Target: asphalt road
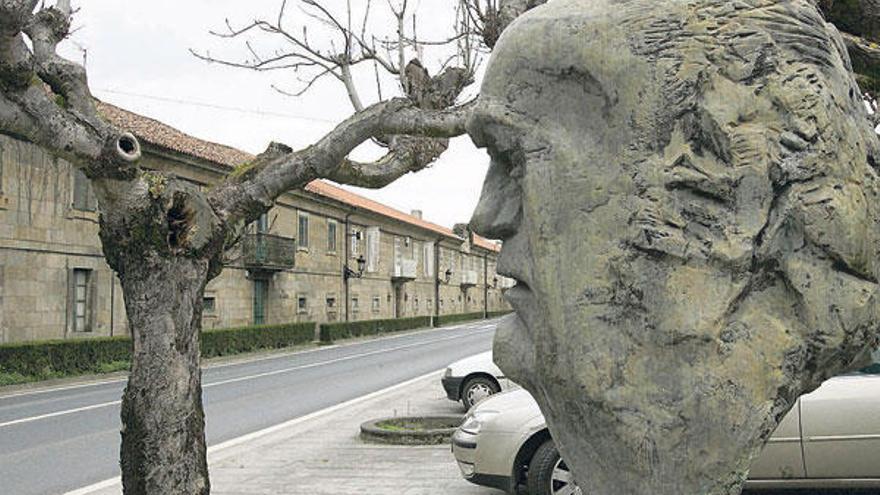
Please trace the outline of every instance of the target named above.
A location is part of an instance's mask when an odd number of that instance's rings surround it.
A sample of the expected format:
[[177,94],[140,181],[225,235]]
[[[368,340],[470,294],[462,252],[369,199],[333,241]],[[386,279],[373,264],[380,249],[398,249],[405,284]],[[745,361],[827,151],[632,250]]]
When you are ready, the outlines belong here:
[[[353,399],[441,368],[453,361],[491,349],[495,320],[477,322],[445,329],[429,330],[312,351],[208,368],[203,371],[204,399],[208,446],[213,445]],[[125,382],[118,381],[0,396],[0,493],[12,495],[57,494],[92,484],[118,475],[119,426],[119,402]]]

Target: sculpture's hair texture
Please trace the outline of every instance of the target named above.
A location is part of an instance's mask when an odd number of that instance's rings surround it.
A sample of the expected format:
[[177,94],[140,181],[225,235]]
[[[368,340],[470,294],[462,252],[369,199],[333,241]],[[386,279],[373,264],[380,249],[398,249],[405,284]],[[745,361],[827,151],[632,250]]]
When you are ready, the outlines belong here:
[[[634,216],[634,249],[689,262],[703,262],[750,274],[751,279],[728,313],[735,320],[738,303],[758,289],[778,283],[792,293],[805,331],[816,336],[796,359],[812,362],[818,381],[843,369],[847,363],[820,364],[826,350],[862,341],[875,327],[877,281],[880,276],[880,210],[878,206],[878,140],[864,113],[861,97],[840,35],[807,0],[786,1],[753,0],[737,2],[716,1],[682,2],[668,15],[624,13],[624,26],[635,54],[648,60],[661,87],[656,107],[645,112],[649,135],[661,137],[654,145],[657,159],[642,166],[661,168],[661,174],[645,173]],[[815,289],[820,285],[836,287],[833,294]]]

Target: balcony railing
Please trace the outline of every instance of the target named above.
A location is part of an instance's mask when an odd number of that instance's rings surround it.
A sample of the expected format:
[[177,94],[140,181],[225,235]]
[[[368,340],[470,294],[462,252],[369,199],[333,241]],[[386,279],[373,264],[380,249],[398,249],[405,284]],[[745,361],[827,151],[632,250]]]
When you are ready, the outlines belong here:
[[397,281],[402,281],[413,280],[417,278],[417,262],[413,259],[404,259],[395,263],[392,278]]
[[272,271],[278,271],[293,268],[295,264],[296,243],[294,239],[268,234],[247,234],[241,239],[243,264],[249,269],[254,269]]
[[461,287],[467,287],[476,286],[478,282],[478,273],[473,270],[465,270],[461,272]]

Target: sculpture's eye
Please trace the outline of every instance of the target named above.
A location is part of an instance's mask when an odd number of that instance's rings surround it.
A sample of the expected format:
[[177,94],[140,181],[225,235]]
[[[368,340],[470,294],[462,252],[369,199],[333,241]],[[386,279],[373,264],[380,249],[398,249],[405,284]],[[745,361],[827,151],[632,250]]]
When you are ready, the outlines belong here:
[[515,179],[519,179],[523,177],[524,173],[525,157],[519,148],[498,148],[494,146],[489,146],[489,153],[493,161],[498,164],[503,166],[506,171],[508,176]]

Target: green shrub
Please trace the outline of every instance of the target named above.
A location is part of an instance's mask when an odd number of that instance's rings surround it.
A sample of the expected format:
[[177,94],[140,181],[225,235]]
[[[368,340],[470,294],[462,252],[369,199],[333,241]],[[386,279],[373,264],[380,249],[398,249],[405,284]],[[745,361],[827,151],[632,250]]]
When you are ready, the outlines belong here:
[[[127,337],[113,337],[32,342],[0,345],[0,386],[10,384],[91,373],[105,373],[129,369],[131,340]],[[202,357],[214,357],[254,351],[261,349],[274,349],[312,342],[314,338],[315,323],[289,324],[257,326],[203,331],[200,336]]]
[[315,336],[315,322],[286,324],[254,326],[203,331],[200,338],[201,354],[205,358],[230,355],[264,349],[276,349],[313,342]]
[[98,372],[101,364],[129,360],[130,352],[130,339],[126,337],[115,337],[111,338],[97,338],[73,340],[60,340],[0,345],[0,372],[10,374],[39,377],[48,377],[54,373],[69,375]]
[[482,319],[484,315],[483,312],[477,312],[471,313],[445,315],[435,317],[435,326],[438,327],[460,322]]
[[507,315],[514,312],[512,311],[514,310],[504,310],[500,311],[488,312],[488,318],[494,318]]
[[322,343],[327,343],[342,339],[400,331],[425,327],[430,327],[431,316],[421,316],[419,317],[377,320],[371,320],[348,322],[329,323],[321,324],[320,333],[320,339]]

